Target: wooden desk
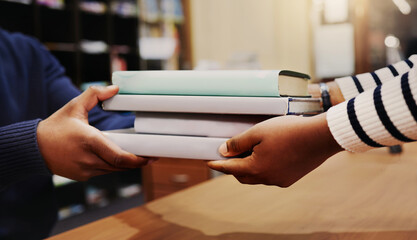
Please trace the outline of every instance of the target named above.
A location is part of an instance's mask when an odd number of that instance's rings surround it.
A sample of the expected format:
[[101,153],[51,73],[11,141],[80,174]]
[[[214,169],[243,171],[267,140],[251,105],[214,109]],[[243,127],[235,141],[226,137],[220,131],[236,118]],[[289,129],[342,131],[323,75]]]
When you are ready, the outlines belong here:
[[52,239],[160,239],[202,240],[229,239],[250,240],[287,239],[291,240],[320,239],[388,239],[417,239],[417,144],[405,145],[405,153],[398,155],[388,155],[386,149],[380,149],[364,154],[341,153],[329,159],[326,163],[291,187],[283,190],[277,187],[257,185],[253,186],[240,184],[232,176],[223,176],[138,207],[53,237]]

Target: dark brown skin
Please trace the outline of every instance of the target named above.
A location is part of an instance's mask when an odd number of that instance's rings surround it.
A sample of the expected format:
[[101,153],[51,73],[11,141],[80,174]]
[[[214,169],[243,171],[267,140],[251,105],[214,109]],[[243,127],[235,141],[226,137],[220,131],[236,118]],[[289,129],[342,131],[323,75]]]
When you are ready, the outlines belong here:
[[99,102],[107,99],[115,95],[118,91],[118,86],[111,86],[107,87],[91,87],[79,96],[75,98],[49,117],[39,123],[37,130],[37,138],[40,151],[49,169],[55,174],[66,177],[71,179],[84,181],[94,176],[109,173],[115,171],[120,171],[132,168],[137,168],[147,164],[149,159],[137,156],[125,151],[109,140],[97,129],[89,125],[88,120],[88,112]]
[[[326,117],[326,112],[313,117],[289,116],[285,116],[273,118],[260,123],[248,130],[230,139],[219,148],[219,152],[226,157],[233,157],[250,151],[251,155],[241,158],[233,158],[226,160],[212,161],[208,162],[208,166],[213,169],[224,173],[234,175],[239,182],[246,184],[258,184],[275,185],[281,187],[288,187],[319,166],[331,156],[343,150],[334,139],[328,127]],[[335,82],[329,84],[331,97],[333,105],[343,101],[343,97]],[[312,84],[309,89],[310,93],[315,97],[319,97],[320,95],[318,84]]]

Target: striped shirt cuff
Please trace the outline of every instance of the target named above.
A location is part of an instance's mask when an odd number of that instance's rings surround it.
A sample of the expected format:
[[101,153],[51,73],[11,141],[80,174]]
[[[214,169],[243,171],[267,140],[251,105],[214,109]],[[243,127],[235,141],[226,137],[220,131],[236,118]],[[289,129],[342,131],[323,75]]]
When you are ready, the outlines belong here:
[[345,149],[354,152],[362,152],[375,147],[390,146],[412,141],[417,140],[417,98],[417,77],[416,70],[412,69],[411,71],[395,78],[371,90],[366,91],[356,97],[342,103],[329,109],[327,116],[328,125],[333,136],[338,143]]
[[350,99],[367,90],[372,89],[379,85],[405,73],[409,71],[417,62],[417,55],[412,55],[409,59],[402,61],[381,69],[377,70],[373,72],[360,74],[353,76],[344,77],[335,79],[335,81],[338,85],[345,99]]

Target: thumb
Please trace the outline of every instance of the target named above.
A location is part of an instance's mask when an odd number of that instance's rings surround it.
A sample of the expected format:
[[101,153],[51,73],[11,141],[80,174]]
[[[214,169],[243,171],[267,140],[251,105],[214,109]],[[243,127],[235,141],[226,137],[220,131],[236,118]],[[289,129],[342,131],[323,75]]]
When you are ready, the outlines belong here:
[[84,110],[88,112],[89,111],[98,104],[99,101],[103,101],[117,94],[118,90],[119,90],[118,86],[114,85],[110,85],[112,86],[105,86],[107,87],[99,86],[92,86],[90,87],[80,95],[78,96],[76,101],[77,103],[76,105],[84,108]]
[[255,134],[254,135],[250,128],[249,130],[245,132],[233,137],[224,143],[219,147],[219,151],[222,155],[226,157],[230,157],[238,155],[252,150],[255,145],[257,145],[260,141],[260,137]]

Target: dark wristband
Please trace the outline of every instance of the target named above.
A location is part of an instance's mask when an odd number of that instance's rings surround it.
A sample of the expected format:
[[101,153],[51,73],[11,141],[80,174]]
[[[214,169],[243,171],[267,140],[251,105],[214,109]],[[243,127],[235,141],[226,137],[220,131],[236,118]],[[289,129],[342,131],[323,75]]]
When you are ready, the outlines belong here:
[[322,100],[323,110],[325,113],[332,105],[330,99],[329,89],[327,85],[328,84],[322,83],[319,84],[320,88],[321,96]]

